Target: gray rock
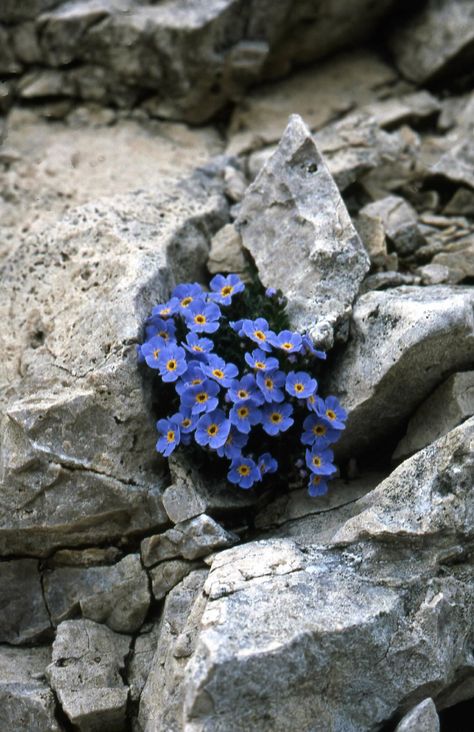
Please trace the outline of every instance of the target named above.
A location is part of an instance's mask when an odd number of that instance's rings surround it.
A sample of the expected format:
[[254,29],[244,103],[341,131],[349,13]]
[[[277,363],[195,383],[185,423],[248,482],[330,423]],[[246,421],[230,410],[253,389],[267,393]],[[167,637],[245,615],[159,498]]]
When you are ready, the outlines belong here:
[[[462,553],[459,547],[474,539],[472,426],[465,424],[403,465],[371,493],[358,501],[359,513],[342,526],[331,546],[297,545],[287,539],[251,542],[218,554],[205,585],[207,599],[194,652],[185,673],[184,730],[249,730],[257,732],[314,729],[315,718],[321,728],[356,732],[378,729],[396,714],[408,710],[429,692],[436,703],[445,691],[463,685],[457,680],[473,675],[471,614],[474,606],[473,571],[466,548]],[[458,558],[453,566],[446,562],[449,556]],[[180,719],[180,708],[173,719]]]
[[389,256],[387,248],[385,229],[382,219],[379,215],[372,214],[370,210],[366,212],[367,206],[363,206],[354,221],[355,226],[370,258],[371,263],[377,267],[383,267],[388,261]]
[[37,561],[33,559],[19,559],[0,562],[0,642],[16,645],[21,644],[28,644],[45,638],[51,631],[51,624],[44,601]]
[[432,699],[428,698],[418,704],[406,715],[403,718],[397,726],[395,732],[439,732],[440,727],[439,720],[435,705]]
[[47,560],[47,567],[51,568],[62,567],[86,567],[116,564],[123,556],[122,552],[116,547],[107,547],[103,548],[90,548],[83,550],[75,550],[63,549],[56,552],[51,558]]
[[163,599],[168,593],[171,590],[192,571],[198,567],[198,563],[178,559],[176,560],[163,561],[149,571],[152,583],[152,590],[154,598],[158,601]]
[[446,206],[443,212],[444,214],[458,216],[456,215],[474,217],[474,191],[460,187],[454,194]]
[[204,513],[189,520],[179,523],[164,533],[144,539],[141,544],[141,552],[144,565],[149,567],[164,560],[180,557],[190,560],[205,556],[219,548],[228,547],[240,540],[237,536],[224,530],[215,520]]
[[410,16],[402,27],[397,27],[393,32],[390,45],[399,69],[406,77],[419,83],[449,78],[449,74],[456,70],[457,74],[472,71],[474,35],[474,8],[470,0],[429,0],[429,2],[414,15]]
[[349,413],[347,427],[336,447],[340,456],[354,454],[369,448],[374,449],[398,427],[444,378],[454,371],[471,367],[474,350],[474,332],[472,316],[473,290],[466,287],[433,286],[424,288],[404,287],[367,293],[360,298],[354,308],[349,342],[346,350],[333,360],[331,372],[322,382],[322,392],[338,394]]
[[449,268],[440,264],[432,263],[418,268],[416,271],[421,278],[422,283],[426,285],[435,285],[445,283],[450,281],[450,272]]
[[440,112],[441,108],[440,102],[431,94],[425,90],[421,90],[416,92],[379,101],[370,104],[364,107],[364,111],[368,112],[382,128],[398,126],[402,124],[415,124],[421,121],[425,121]]
[[[263,285],[281,289],[289,300],[288,311],[293,328],[308,329],[315,340],[324,347],[331,347],[334,339],[334,329],[346,319],[363,277],[369,267],[368,258],[334,182],[325,165],[307,128],[297,115],[291,118],[277,150],[247,191],[236,224],[241,233],[244,246],[250,251],[256,263]],[[289,271],[288,264],[291,260],[292,266]]]
[[209,176],[200,173],[194,180],[171,187],[167,195],[139,192],[76,209],[63,220],[18,247],[0,271],[1,288],[9,295],[1,300],[1,313],[13,313],[1,334],[5,344],[0,403],[2,422],[0,537],[0,555],[15,552],[46,556],[56,547],[111,542],[165,526],[168,521],[161,502],[160,465],[155,449],[155,433],[150,412],[150,397],[136,364],[135,343],[140,340],[143,323],[153,304],[166,297],[175,280],[194,279],[203,268],[211,234],[225,222],[227,205]]
[[95,623],[89,620],[67,620],[58,627],[56,639],[53,645],[52,663],[48,668],[49,679],[64,712],[70,721],[81,732],[98,732],[105,729],[109,732],[124,732],[126,728],[126,709],[128,690],[121,677],[121,672],[124,668],[124,660],[129,651],[130,637],[116,634],[104,626]]
[[410,420],[405,437],[399,443],[393,455],[394,460],[404,459],[433,442],[459,425],[463,421],[474,414],[474,371],[453,374],[435,390],[417,410]]
[[47,647],[23,649],[3,647],[0,650],[0,728],[5,731],[52,732],[61,732],[55,717],[55,704],[52,692],[45,680],[45,670],[51,659],[51,650]]
[[431,168],[433,174],[440,175],[455,183],[474,188],[474,144],[472,138],[472,132],[467,132],[465,136],[462,136],[452,144],[449,148]]
[[247,270],[247,264],[242,246],[241,237],[232,224],[228,224],[215,234],[212,240],[207,267],[211,274],[220,273],[234,273],[242,275]]
[[367,276],[362,283],[360,289],[360,293],[364,294],[370,291],[397,287],[403,285],[412,285],[420,283],[420,277],[408,274],[403,274],[399,272],[389,271],[385,272],[380,272]]
[[52,621],[56,625],[69,618],[76,616],[79,610],[82,616],[100,623],[105,623],[113,630],[124,633],[137,631],[143,623],[150,604],[150,598],[147,576],[141,565],[139,554],[129,554],[114,566],[78,567],[63,567],[44,573],[44,586],[45,598]]
[[151,624],[147,624],[136,638],[134,643],[132,652],[127,665],[127,681],[130,687],[130,697],[133,702],[139,702],[144,687],[151,670],[153,661],[160,636],[161,623],[157,621]]
[[382,222],[387,237],[400,255],[410,254],[423,245],[425,241],[418,226],[417,212],[402,198],[398,196],[389,196],[365,206],[363,210],[365,216]]
[[432,261],[432,265],[446,267],[449,273],[449,281],[455,284],[464,280],[474,277],[474,237],[460,242],[454,242],[445,247],[444,250],[435,255]]
[[155,655],[150,665],[148,678],[141,698],[139,714],[140,729],[150,732],[160,732],[165,729],[170,732],[180,732],[183,728],[181,721],[184,691],[183,678],[188,660],[194,649],[194,645],[204,604],[202,591],[208,570],[199,570],[191,573],[177,586],[171,591],[166,600],[160,627],[160,633]]

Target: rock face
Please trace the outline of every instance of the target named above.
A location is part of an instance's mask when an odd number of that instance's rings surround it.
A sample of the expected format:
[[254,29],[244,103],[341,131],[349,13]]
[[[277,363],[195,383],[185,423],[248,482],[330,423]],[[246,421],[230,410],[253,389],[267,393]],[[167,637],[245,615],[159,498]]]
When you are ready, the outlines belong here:
[[26,644],[43,639],[50,633],[51,625],[43,597],[38,562],[33,559],[20,559],[0,562],[0,642],[14,644]]
[[[347,428],[336,448],[340,455],[352,455],[374,446],[391,434],[450,372],[470,367],[474,352],[474,326],[472,312],[474,294],[472,289],[435,286],[423,288],[402,287],[382,292],[370,292],[360,298],[354,308],[348,347],[333,363],[331,373],[324,385],[325,391],[339,395],[349,413]],[[403,385],[403,398],[399,398],[401,385]]]
[[307,330],[320,345],[328,348],[333,344],[335,328],[347,318],[361,282],[369,267],[368,258],[334,182],[307,128],[299,116],[292,116],[277,150],[264,167],[242,201],[237,223],[244,244],[255,260],[263,285],[280,288],[289,301],[288,311],[293,327]]
[[[143,418],[149,406],[136,365],[135,344],[140,337],[142,324],[152,304],[166,296],[175,276],[180,280],[193,279],[208,251],[208,236],[225,221],[226,204],[204,174],[156,202],[151,195],[136,194],[75,210],[69,217],[18,248],[0,271],[1,287],[9,296],[1,302],[2,313],[14,313],[2,336],[5,345],[0,402],[2,418],[0,554],[29,553],[45,557],[54,547],[109,541],[165,526],[168,520],[161,503],[159,469],[154,460],[153,426]],[[28,273],[34,265],[34,278]]]
[[[210,731],[231,727],[236,730],[314,730],[314,719],[318,719],[322,728],[346,731],[375,730],[400,707],[409,708],[428,688],[434,699],[453,684],[459,674],[474,680],[474,669],[469,651],[473,629],[468,619],[473,608],[472,569],[468,555],[458,547],[472,541],[474,528],[472,494],[474,420],[469,421],[398,468],[385,482],[358,502],[358,514],[344,525],[327,547],[308,545],[302,549],[288,540],[258,541],[225,551],[215,561],[204,589],[207,599],[194,654],[186,670],[185,729]],[[456,556],[456,563],[450,567],[446,559]]]

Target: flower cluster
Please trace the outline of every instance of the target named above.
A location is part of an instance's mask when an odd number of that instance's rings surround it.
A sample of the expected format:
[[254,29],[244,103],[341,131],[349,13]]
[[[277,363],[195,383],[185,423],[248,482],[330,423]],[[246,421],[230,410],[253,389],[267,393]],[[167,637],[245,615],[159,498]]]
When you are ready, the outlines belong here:
[[[346,414],[335,397],[322,398],[318,393],[318,383],[312,372],[317,361],[326,357],[325,353],[317,350],[309,336],[283,329],[278,332],[264,317],[230,319],[236,301],[243,296],[245,285],[236,274],[225,276],[217,275],[210,281],[210,292],[206,292],[199,284],[181,284],[174,289],[168,301],[153,308],[145,326],[145,341],[138,349],[138,358],[158,374],[163,384],[173,387],[174,413],[157,421],[158,434],[157,450],[167,457],[180,445],[195,445],[229,461],[227,479],[245,490],[250,488],[268,474],[275,473],[280,467],[270,451],[274,440],[281,438],[278,455],[288,452],[287,447],[291,442],[290,434],[295,435],[299,451],[305,449],[305,460],[294,461],[301,477],[309,478],[308,491],[312,497],[327,493],[327,482],[336,472],[330,445],[336,442],[345,425]],[[279,298],[276,291],[269,288],[264,295],[272,302]],[[230,353],[232,360],[221,357]]]

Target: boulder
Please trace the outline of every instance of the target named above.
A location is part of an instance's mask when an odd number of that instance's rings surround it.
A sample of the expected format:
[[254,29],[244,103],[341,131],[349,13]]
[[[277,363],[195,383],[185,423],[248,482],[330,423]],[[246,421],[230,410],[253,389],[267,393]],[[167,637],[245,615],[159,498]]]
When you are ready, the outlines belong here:
[[392,435],[422,402],[450,373],[471,367],[474,350],[474,329],[472,316],[473,290],[467,287],[434,286],[430,287],[402,287],[381,291],[370,292],[359,298],[353,310],[348,347],[333,359],[330,372],[322,383],[323,393],[335,393],[349,412],[346,430],[335,448],[340,457],[376,449]]
[[337,188],[307,128],[299,116],[293,115],[277,149],[246,193],[236,223],[244,245],[254,258],[261,280],[265,286],[279,288],[288,299],[288,313],[294,329],[308,330],[319,345],[327,348],[333,345],[335,329],[347,319],[361,282],[369,267],[369,260]]
[[43,596],[38,561],[33,559],[17,559],[0,562],[0,642],[14,645],[25,644],[40,641],[51,634],[51,624]]
[[126,732],[126,709],[128,694],[128,688],[124,683],[121,675],[129,649],[130,637],[117,634],[105,627],[88,620],[68,620],[59,625],[53,647],[52,662],[48,668],[48,677],[64,713],[79,732],[98,732],[105,729],[109,732]]

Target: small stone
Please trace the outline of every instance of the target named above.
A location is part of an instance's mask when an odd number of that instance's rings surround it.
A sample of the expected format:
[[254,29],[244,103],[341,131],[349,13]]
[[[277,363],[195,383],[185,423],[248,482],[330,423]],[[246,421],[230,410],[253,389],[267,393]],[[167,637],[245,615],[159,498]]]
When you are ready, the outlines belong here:
[[441,103],[431,94],[425,90],[421,90],[403,96],[391,98],[369,104],[364,110],[373,117],[379,125],[383,128],[398,126],[402,124],[409,124],[416,126],[416,122],[425,121],[438,113],[441,109]]
[[455,193],[446,206],[443,213],[447,215],[457,215],[474,217],[474,191],[464,188],[459,188]]
[[0,642],[14,645],[27,644],[43,639],[51,633],[51,623],[45,606],[37,560],[30,559],[0,561]]
[[431,167],[430,170],[433,175],[440,175],[452,182],[474,188],[474,144],[472,136],[472,132],[469,131],[457,141],[449,147],[448,151],[443,154]]
[[130,637],[117,634],[105,627],[88,620],[67,620],[59,626],[53,647],[52,662],[48,669],[50,683],[57,695],[63,711],[73,725],[81,732],[96,732],[101,729],[113,732],[126,732],[126,709],[128,693],[128,687],[124,685],[121,674],[130,645]]
[[208,516],[204,514],[186,521],[179,523],[164,533],[143,540],[141,544],[141,550],[143,562],[146,567],[150,567],[164,560],[180,557],[190,560],[205,556],[216,549],[230,546],[240,541],[237,536],[226,531],[214,520]]
[[248,184],[245,177],[242,172],[241,172],[232,166],[226,166],[224,170],[224,190],[226,194],[233,202],[237,202],[241,201],[245,193]]
[[355,220],[355,226],[368,253],[372,264],[375,266],[382,266],[386,265],[388,253],[386,243],[385,229],[381,217],[377,215],[371,215],[370,210],[366,211],[367,207],[363,207]]
[[367,276],[362,283],[360,289],[360,294],[364,294],[370,291],[397,287],[403,285],[411,285],[420,283],[420,278],[415,276],[394,271],[388,271],[386,272],[380,272]]
[[192,571],[198,567],[198,564],[183,560],[171,560],[169,561],[163,561],[153,568],[149,570],[152,582],[152,587],[153,595],[156,601],[162,600],[168,593],[174,587]]
[[136,638],[132,654],[128,664],[127,675],[127,679],[130,686],[130,697],[133,702],[139,702],[144,687],[152,668],[153,660],[160,637],[161,621],[156,621],[152,624],[148,624]]
[[435,390],[422,404],[411,418],[405,436],[399,443],[393,455],[393,460],[399,460],[404,459],[438,439],[456,427],[467,418],[474,415],[474,371],[468,371],[452,375]]
[[346,320],[360,284],[369,267],[369,260],[335,184],[307,128],[300,117],[293,115],[277,149],[248,190],[242,202],[236,225],[241,234],[244,245],[253,255],[263,286],[279,288],[288,299],[288,314],[293,328],[308,331],[320,346],[328,348],[334,343],[334,330]]
[[381,220],[385,230],[386,235],[400,255],[405,255],[410,254],[425,243],[425,241],[418,227],[418,219],[416,211],[402,198],[398,196],[389,196],[365,206],[363,210],[365,216],[368,217]]
[[65,549],[57,551],[48,561],[48,567],[86,567],[116,564],[122,557],[122,553],[117,547],[96,548],[92,547],[84,550],[77,550]]
[[436,263],[432,263],[421,267],[416,270],[417,273],[421,278],[422,283],[426,285],[434,285],[444,283],[450,281],[450,272],[448,267]]
[[394,732],[439,732],[440,728],[439,718],[437,712],[436,707],[432,699],[428,698],[418,704],[407,714],[403,718],[397,726]]
[[435,255],[432,261],[433,265],[443,266],[447,268],[449,272],[449,281],[454,284],[461,282],[465,279],[470,279],[474,277],[474,236],[467,241],[458,243],[454,242],[445,248],[445,250],[440,252]]
[[227,224],[215,234],[211,241],[211,245],[207,267],[211,274],[222,273],[235,273],[240,275],[245,274],[247,268],[247,264],[242,244],[241,236],[236,230],[233,224]]

